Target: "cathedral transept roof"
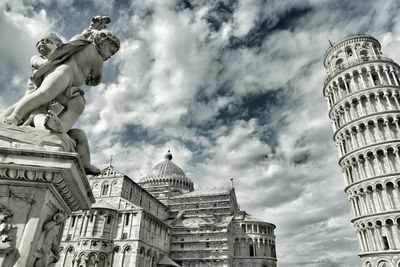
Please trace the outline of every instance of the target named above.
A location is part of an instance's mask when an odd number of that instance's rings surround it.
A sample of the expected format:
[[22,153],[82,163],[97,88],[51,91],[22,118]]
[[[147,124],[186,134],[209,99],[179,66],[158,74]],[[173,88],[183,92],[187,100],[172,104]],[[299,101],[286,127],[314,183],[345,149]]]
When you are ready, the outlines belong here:
[[99,177],[119,177],[124,176],[126,175],[122,173],[117,170],[111,165],[110,164],[107,168],[103,169],[99,175],[96,176]]

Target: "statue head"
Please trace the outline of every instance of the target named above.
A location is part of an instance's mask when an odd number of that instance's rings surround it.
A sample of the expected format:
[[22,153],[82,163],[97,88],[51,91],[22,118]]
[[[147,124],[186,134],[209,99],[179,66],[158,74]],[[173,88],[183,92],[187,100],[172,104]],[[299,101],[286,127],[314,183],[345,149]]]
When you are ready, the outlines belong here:
[[62,44],[63,44],[63,42],[60,37],[59,37],[54,33],[47,33],[42,39],[37,42],[36,47],[39,53],[43,56],[47,58],[47,56],[59,46]]
[[55,224],[59,224],[63,222],[65,218],[64,214],[60,212],[59,212],[55,214],[52,219],[57,223]]
[[96,46],[98,49],[99,53],[103,58],[104,62],[106,60],[113,55],[119,50],[120,46],[120,42],[118,38],[110,31],[104,29],[99,31],[94,31],[91,37],[93,42]]

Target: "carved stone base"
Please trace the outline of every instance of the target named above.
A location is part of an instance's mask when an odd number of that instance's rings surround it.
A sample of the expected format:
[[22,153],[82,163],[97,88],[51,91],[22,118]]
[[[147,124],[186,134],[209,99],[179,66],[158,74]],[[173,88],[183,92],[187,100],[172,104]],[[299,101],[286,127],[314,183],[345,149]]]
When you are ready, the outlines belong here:
[[18,127],[8,126],[4,127],[0,123],[0,267],[16,266],[25,267],[53,266],[58,259],[58,252],[60,239],[66,216],[72,212],[82,209],[89,209],[94,200],[90,187],[81,162],[77,154],[73,152],[74,143],[66,137],[61,135],[54,135],[45,130],[39,130],[28,127]]

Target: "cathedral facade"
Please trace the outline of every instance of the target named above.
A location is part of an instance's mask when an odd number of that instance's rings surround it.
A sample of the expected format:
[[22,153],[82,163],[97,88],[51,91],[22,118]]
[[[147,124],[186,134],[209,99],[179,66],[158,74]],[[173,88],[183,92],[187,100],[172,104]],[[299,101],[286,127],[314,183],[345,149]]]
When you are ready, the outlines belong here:
[[364,267],[396,267],[400,266],[400,143],[400,66],[391,59],[382,55],[380,43],[374,37],[364,34],[357,34],[345,38],[331,45],[325,55],[324,65],[328,72],[324,85],[324,95],[329,107],[329,116],[332,121],[334,132],[333,138],[336,143],[339,154],[339,162],[345,178],[345,190],[354,214],[352,221],[358,238],[360,249],[359,255]]
[[168,151],[165,160],[154,166],[150,173],[137,183],[127,176],[110,166],[103,170],[100,175],[88,179],[96,201],[92,206],[90,211],[76,212],[67,219],[61,241],[60,258],[57,263],[56,267],[142,267],[165,266],[200,267],[204,266],[221,267],[225,266],[244,267],[277,267],[275,244],[274,225],[256,218],[239,209],[234,187],[205,190],[194,190],[194,184],[172,160],[172,154]]

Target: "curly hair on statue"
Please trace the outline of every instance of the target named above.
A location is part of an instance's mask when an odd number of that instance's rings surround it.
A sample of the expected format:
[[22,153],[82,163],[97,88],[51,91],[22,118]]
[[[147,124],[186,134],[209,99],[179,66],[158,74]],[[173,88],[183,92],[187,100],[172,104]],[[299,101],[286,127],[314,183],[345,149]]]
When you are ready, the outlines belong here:
[[120,41],[111,31],[104,29],[99,31],[94,31],[92,35],[90,37],[91,41],[98,47],[107,39],[113,42],[119,50],[120,46]]

